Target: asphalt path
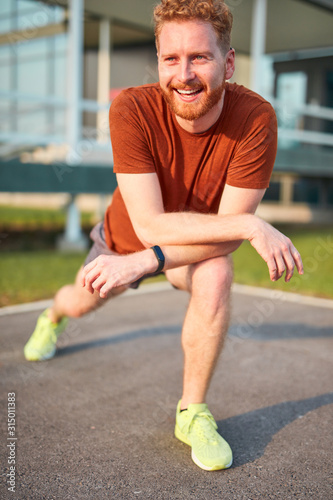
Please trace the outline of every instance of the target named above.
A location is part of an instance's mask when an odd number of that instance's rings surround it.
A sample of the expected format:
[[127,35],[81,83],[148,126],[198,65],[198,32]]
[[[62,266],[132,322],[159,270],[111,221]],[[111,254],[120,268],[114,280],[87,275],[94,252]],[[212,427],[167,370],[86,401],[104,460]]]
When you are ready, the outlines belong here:
[[[239,500],[270,499],[332,499],[333,391],[333,302],[300,298],[293,295],[239,287],[234,288],[232,321],[229,335],[209,392],[208,404],[218,423],[220,432],[229,441],[234,453],[234,464],[229,470],[209,472],[199,469],[190,459],[190,448],[173,437],[175,409],[181,393],[182,373],[181,328],[188,301],[187,294],[163,286],[151,287],[147,286],[107,303],[102,309],[84,318],[72,321],[60,340],[57,356],[48,362],[30,363],[25,361],[22,349],[34,328],[41,305],[0,311],[1,431],[0,457],[2,468],[0,498],[35,499],[208,499]],[[8,435],[8,393],[13,393],[10,408],[14,435]]]

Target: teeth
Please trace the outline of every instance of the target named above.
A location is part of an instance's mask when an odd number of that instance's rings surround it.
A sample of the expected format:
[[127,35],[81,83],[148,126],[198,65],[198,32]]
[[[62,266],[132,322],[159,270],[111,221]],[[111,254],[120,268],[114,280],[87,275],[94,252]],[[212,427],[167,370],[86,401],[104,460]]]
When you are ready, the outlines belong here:
[[178,93],[182,94],[189,95],[199,92],[199,89],[189,90],[181,90],[177,89]]

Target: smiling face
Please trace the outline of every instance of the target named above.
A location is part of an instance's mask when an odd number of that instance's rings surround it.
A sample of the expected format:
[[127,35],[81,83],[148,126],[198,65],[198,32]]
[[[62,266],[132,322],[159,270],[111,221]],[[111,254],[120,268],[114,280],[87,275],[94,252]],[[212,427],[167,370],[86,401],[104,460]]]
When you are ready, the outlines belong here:
[[213,28],[210,23],[196,20],[191,21],[167,22],[162,27],[158,41],[158,55],[159,77],[160,86],[165,99],[176,116],[177,120],[182,127],[189,131],[196,133],[206,130],[217,120],[222,110],[225,84],[225,80],[230,78],[234,70],[234,51],[230,50],[224,58],[218,43],[217,37]]

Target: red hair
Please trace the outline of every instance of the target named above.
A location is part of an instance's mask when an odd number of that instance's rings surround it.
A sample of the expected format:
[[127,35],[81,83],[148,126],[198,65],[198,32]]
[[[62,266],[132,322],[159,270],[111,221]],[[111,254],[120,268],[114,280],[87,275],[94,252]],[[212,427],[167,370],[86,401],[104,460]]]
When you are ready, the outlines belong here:
[[159,36],[165,22],[178,21],[198,20],[208,22],[212,25],[217,36],[221,49],[224,54],[230,49],[230,42],[233,17],[228,7],[223,0],[163,0],[155,7],[154,12],[155,35],[157,48],[159,43]]

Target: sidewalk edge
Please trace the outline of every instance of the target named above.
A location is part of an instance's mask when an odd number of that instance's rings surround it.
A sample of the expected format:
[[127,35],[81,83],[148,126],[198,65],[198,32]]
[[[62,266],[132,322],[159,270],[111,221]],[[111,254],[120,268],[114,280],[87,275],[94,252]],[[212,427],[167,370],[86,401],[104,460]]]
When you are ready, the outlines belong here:
[[[333,300],[322,298],[303,295],[290,292],[283,292],[283,291],[234,283],[232,288],[233,292],[242,294],[255,296],[268,299],[292,302],[316,307],[320,307],[328,309],[333,309]],[[45,300],[34,302],[8,306],[0,308],[0,317],[3,316],[27,312],[31,312],[45,309],[51,306],[53,300]],[[151,293],[157,293],[161,291],[167,291],[173,289],[169,282],[160,282],[141,286],[138,290],[129,290],[121,297],[127,297],[135,295],[141,295]]]

